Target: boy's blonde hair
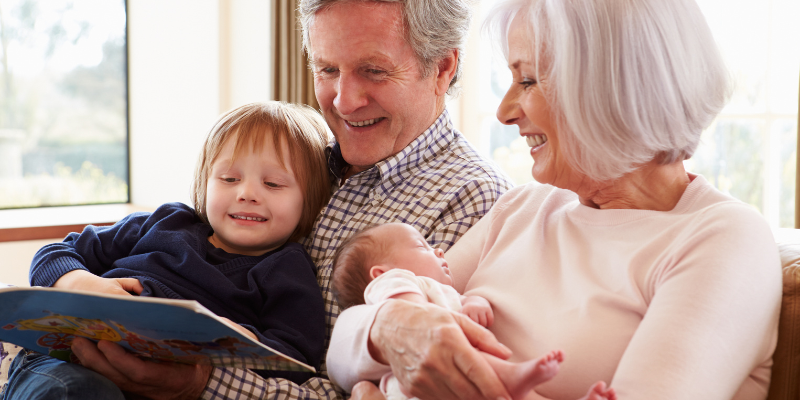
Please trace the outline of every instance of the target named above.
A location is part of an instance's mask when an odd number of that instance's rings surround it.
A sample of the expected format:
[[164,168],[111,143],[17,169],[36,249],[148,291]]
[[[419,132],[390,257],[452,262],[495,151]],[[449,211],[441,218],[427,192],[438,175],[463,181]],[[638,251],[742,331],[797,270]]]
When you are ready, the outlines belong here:
[[266,138],[271,134],[278,158],[278,162],[285,167],[287,162],[283,158],[282,145],[286,143],[290,156],[289,164],[300,186],[304,201],[302,214],[297,227],[288,240],[297,241],[310,233],[316,216],[329,200],[330,194],[330,184],[325,151],[330,136],[326,123],[319,113],[307,106],[275,101],[246,104],[229,111],[221,116],[208,134],[197,164],[192,189],[192,194],[195,210],[202,220],[208,223],[206,208],[207,184],[212,165],[228,140],[233,140],[234,152],[233,159],[246,150],[261,149]]

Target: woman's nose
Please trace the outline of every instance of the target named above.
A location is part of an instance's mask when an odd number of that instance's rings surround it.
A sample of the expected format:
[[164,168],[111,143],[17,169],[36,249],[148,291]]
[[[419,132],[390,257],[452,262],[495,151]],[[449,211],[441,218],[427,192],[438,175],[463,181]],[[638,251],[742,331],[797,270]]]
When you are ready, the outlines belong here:
[[367,105],[369,101],[365,88],[360,81],[359,77],[349,73],[340,72],[336,88],[337,92],[333,102],[334,107],[338,110],[341,115],[349,115],[361,108]]
[[522,115],[522,110],[519,104],[517,94],[515,92],[514,83],[512,83],[512,87],[507,91],[498,107],[496,114],[497,119],[502,123],[506,125],[510,125],[515,124]]

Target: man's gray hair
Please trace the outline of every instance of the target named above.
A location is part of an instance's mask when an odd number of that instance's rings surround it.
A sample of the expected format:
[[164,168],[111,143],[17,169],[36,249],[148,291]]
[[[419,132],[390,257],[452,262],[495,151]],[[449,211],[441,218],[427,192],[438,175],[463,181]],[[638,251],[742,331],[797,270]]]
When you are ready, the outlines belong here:
[[303,45],[308,54],[311,45],[309,35],[310,28],[313,24],[316,13],[339,3],[354,2],[397,3],[402,4],[402,12],[405,31],[403,35],[415,53],[421,67],[423,76],[427,77],[434,69],[436,65],[454,49],[458,49],[458,56],[456,72],[449,85],[448,94],[454,95],[458,88],[457,83],[462,75],[462,61],[471,18],[471,11],[468,0],[301,0],[299,5],[300,19],[303,35]]
[[695,0],[507,0],[498,4],[487,21],[506,52],[508,48],[507,38],[510,22],[519,14],[527,28],[528,45],[533,49],[535,71],[556,119],[560,147],[571,167],[597,181],[617,178],[652,160],[667,164],[690,158],[697,147],[703,129],[709,125],[728,100],[731,92],[730,76],[703,15]]

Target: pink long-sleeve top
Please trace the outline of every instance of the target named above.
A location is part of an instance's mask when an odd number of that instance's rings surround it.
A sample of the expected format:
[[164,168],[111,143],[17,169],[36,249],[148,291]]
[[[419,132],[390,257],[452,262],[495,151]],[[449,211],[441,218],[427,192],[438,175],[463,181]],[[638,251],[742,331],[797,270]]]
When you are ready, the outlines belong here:
[[[537,394],[548,399],[576,399],[584,395],[591,384],[599,380],[612,384],[621,400],[634,399],[765,400],[776,341],[781,291],[781,269],[776,245],[766,222],[754,209],[714,189],[703,177],[692,175],[692,181],[674,209],[666,212],[627,209],[597,210],[580,204],[575,193],[545,185],[515,187],[445,255],[460,292],[489,299],[496,318],[491,331],[514,352],[511,360],[533,359],[552,349],[563,349],[566,358],[556,378],[536,388]],[[378,378],[389,369],[371,359],[366,344],[368,330],[380,305],[353,307],[339,316],[327,359],[331,378],[347,389],[360,380]]]

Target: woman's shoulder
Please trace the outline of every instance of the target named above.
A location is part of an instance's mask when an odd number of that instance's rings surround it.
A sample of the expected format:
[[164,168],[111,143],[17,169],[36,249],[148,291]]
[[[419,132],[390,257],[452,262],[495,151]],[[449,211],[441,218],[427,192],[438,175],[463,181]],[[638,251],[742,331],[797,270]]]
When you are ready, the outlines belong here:
[[683,215],[681,219],[685,224],[684,231],[689,242],[713,244],[725,249],[730,254],[749,253],[767,255],[772,259],[773,253],[777,254],[777,247],[770,227],[766,220],[756,208],[718,190],[699,175],[693,182],[699,184],[687,190],[693,190],[691,201],[684,205]]
[[715,221],[731,227],[760,226],[764,229],[769,230],[767,222],[756,208],[737,199],[717,189],[701,176],[697,175],[692,182],[682,202],[679,206],[683,209],[676,211],[692,215],[692,218],[703,223]]

